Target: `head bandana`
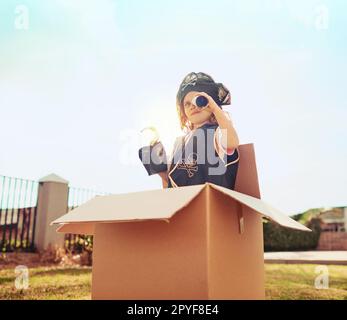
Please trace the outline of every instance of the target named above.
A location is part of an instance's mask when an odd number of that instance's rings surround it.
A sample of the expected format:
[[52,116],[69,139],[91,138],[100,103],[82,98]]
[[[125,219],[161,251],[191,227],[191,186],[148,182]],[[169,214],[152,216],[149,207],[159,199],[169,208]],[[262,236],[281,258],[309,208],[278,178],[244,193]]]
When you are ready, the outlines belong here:
[[176,97],[179,104],[181,104],[186,94],[192,91],[204,92],[210,95],[219,107],[222,105],[230,105],[230,93],[228,89],[221,83],[217,83],[208,75],[204,73],[200,72],[199,73],[191,72],[184,78],[180,86]]

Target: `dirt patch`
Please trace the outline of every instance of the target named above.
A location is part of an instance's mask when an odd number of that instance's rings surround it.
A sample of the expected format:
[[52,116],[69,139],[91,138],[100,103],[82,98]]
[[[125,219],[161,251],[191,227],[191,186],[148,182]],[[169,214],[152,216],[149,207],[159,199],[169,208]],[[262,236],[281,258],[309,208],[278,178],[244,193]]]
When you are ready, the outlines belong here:
[[32,253],[22,252],[0,253],[0,269],[5,269],[14,268],[19,265],[24,265],[31,268],[41,266],[90,266],[92,263],[91,256],[88,252],[84,252],[80,254],[74,254],[67,252],[64,248],[58,247],[50,247],[42,252]]

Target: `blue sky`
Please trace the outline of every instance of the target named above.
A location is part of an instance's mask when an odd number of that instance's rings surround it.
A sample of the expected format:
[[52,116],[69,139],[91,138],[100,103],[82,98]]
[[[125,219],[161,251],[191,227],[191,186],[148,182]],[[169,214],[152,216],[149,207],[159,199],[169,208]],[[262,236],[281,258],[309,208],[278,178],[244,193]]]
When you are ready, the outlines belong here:
[[[290,215],[314,207],[347,206],[347,173],[345,167],[347,160],[346,135],[347,104],[345,96],[347,67],[347,4],[344,0],[326,1],[269,1],[133,1],[89,0],[11,1],[0,2],[0,174],[36,180],[52,172],[68,180],[71,185],[118,193],[160,188],[161,182],[158,176],[148,177],[137,156],[139,132],[144,126],[153,125],[157,127],[167,150],[171,149],[175,137],[180,134],[175,107],[175,97],[180,81],[190,71],[201,71],[212,75],[216,81],[224,83],[232,92],[232,104],[223,108],[229,112],[242,143],[254,143],[262,198]],[[28,14],[28,28],[20,29],[16,23],[22,12],[18,13],[18,5],[24,5]]]

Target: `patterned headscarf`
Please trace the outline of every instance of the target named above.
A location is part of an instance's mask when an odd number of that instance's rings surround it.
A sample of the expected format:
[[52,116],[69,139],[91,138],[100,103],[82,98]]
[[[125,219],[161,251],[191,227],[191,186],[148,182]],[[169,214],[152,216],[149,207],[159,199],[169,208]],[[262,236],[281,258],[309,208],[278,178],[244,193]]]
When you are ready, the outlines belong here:
[[212,77],[204,73],[200,72],[199,73],[191,72],[185,77],[180,85],[178,92],[176,97],[178,104],[181,104],[186,94],[192,91],[204,92],[210,95],[219,107],[222,105],[229,105],[231,99],[229,90],[221,83],[216,83],[212,78]]

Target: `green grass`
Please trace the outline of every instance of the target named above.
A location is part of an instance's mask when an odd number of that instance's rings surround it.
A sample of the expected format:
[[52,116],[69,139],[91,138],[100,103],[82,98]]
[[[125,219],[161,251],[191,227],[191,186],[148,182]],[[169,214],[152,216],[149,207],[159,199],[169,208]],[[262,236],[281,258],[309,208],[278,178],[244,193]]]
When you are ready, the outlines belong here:
[[15,278],[16,276],[13,268],[0,270],[0,299],[29,299],[33,300],[42,299],[48,300],[52,299],[57,300],[82,299],[90,299],[91,295],[91,267],[63,267],[45,267],[29,268],[29,289],[15,289]]
[[265,276],[266,286],[265,285],[267,299],[295,300],[303,300],[301,299],[313,300],[322,299],[347,300],[347,266],[343,266],[331,265],[327,266],[329,275],[329,289],[315,289],[315,279],[319,274],[319,270],[315,273],[317,265],[309,264],[266,264],[265,267],[266,272]]
[[[4,269],[0,270],[0,299],[56,299],[60,300],[69,299],[90,299],[91,283],[91,267],[61,267],[52,266],[48,267],[38,267],[29,269],[29,289],[17,290],[14,285],[15,275],[13,268]],[[319,275],[315,273],[316,265],[284,264],[265,264],[266,276],[266,299],[347,299],[347,266],[328,266],[329,274],[329,289],[315,289],[314,284],[315,278]]]

